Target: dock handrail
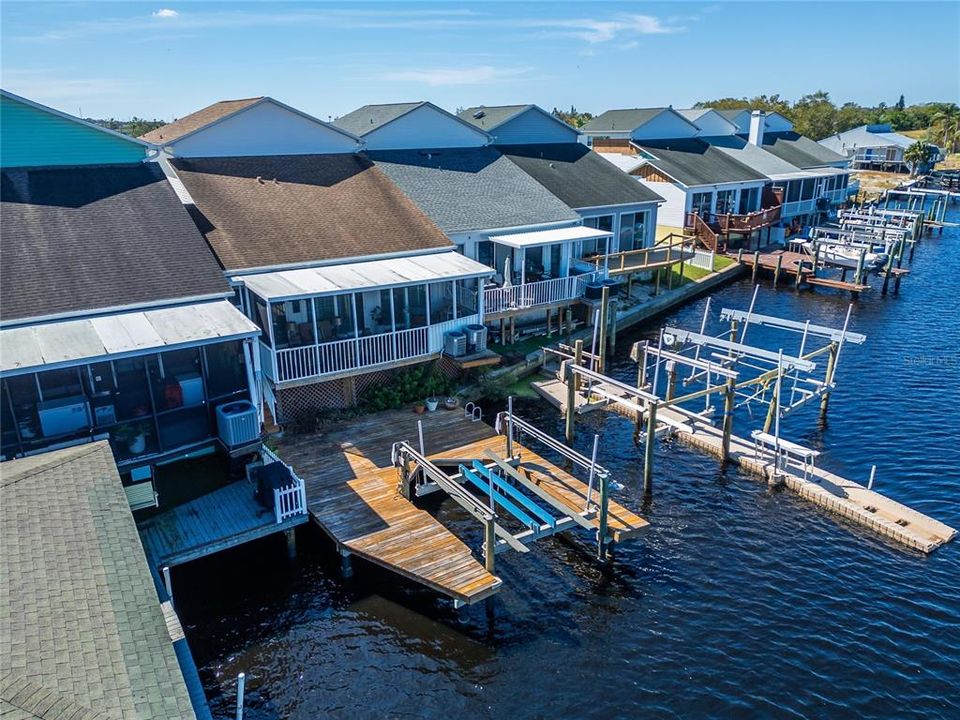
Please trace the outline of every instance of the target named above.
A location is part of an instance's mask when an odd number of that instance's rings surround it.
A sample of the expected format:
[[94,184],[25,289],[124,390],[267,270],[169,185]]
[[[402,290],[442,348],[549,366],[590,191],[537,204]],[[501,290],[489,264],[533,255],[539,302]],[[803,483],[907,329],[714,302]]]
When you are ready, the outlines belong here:
[[296,482],[287,488],[274,488],[274,510],[276,521],[279,524],[290,518],[303,514],[307,512],[307,506],[305,486],[303,479],[298,476],[291,466],[282,460],[275,452],[264,446],[260,451],[266,465],[277,462],[284,466]]
[[475,518],[484,524],[485,530],[484,552],[487,562],[487,570],[492,573],[494,568],[493,559],[495,552],[495,544],[494,535],[502,540],[513,549],[523,553],[530,552],[527,547],[496,522],[497,516],[494,509],[486,505],[441,471],[427,458],[405,441],[393,443],[391,456],[394,466],[402,469],[406,460],[412,460],[425,476],[434,482],[465,510]]
[[501,411],[497,416],[495,428],[499,434],[504,434],[504,428],[509,432],[509,426],[520,430],[589,472],[592,468],[597,477],[609,478],[609,471],[599,464],[591,463],[590,459],[548,435],[530,423],[518,417],[514,414],[511,420],[509,411]]

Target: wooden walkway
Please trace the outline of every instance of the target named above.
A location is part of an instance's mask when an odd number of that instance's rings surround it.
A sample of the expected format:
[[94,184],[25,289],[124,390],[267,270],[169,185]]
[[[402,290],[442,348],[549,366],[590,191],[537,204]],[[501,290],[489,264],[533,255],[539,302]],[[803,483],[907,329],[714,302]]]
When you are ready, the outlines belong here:
[[[820,468],[813,467],[808,478],[804,478],[801,469],[789,469],[783,478],[785,486],[807,500],[905,546],[929,553],[955,537],[956,530],[934,519],[852,481]],[[671,434],[686,443],[718,458],[722,458],[722,430],[706,422],[698,421],[667,406],[661,406],[657,413],[658,422],[657,435]],[[752,474],[769,479],[773,470],[773,453],[756,455],[753,441],[732,435],[729,460]],[[553,379],[533,383],[534,388],[543,398],[562,411],[566,398],[566,384]],[[610,400],[600,403],[591,403],[590,409],[602,407],[622,415],[631,415],[631,411]],[[578,414],[583,409],[578,403]]]
[[[305,482],[309,512],[313,520],[335,541],[342,553],[354,554],[465,604],[474,603],[496,592],[502,583],[475,558],[468,547],[427,512],[398,494],[398,470],[391,465],[392,443],[405,440],[417,448],[417,420],[423,420],[426,455],[432,459],[457,458],[486,460],[484,450],[491,449],[505,457],[506,440],[484,422],[471,422],[459,411],[439,411],[418,416],[407,410],[379,413],[348,424],[333,433],[284,438],[279,444],[278,453]],[[520,471],[570,508],[584,510],[586,485],[533,452],[514,443],[514,448],[521,453]],[[614,540],[625,539],[647,525],[646,521],[611,500],[610,507],[610,529]]]
[[[791,468],[783,475],[784,485],[804,498],[859,525],[906,546],[928,553],[956,537],[956,530],[936,520],[857,483],[820,468],[813,467],[809,479],[804,479],[800,470]],[[769,478],[773,471],[773,455],[769,453],[756,456],[752,441],[732,435],[730,449],[730,460],[745,470],[764,478]],[[707,423],[695,422],[691,433],[680,431],[675,434],[682,441],[718,457],[722,456],[722,430]],[[678,419],[691,423],[688,417],[674,413]],[[657,413],[672,413],[670,409],[661,409]]]
[[259,504],[254,497],[252,485],[246,480],[240,480],[218,490],[143,521],[138,526],[146,555],[154,572],[164,565],[172,567],[294,527],[307,521],[307,515],[291,518],[278,525],[273,512]]

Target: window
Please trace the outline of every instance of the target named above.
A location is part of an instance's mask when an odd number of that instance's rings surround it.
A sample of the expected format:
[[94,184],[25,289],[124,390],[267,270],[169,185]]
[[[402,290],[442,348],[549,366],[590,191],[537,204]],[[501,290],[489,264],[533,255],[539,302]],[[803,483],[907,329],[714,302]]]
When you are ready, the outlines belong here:
[[460,318],[476,314],[479,308],[478,301],[478,279],[474,277],[457,280],[456,285],[457,317]]
[[318,339],[320,343],[329,342],[354,337],[354,303],[352,294],[320,297],[314,299],[314,308],[317,324]]
[[260,340],[269,346],[272,344],[269,329],[268,304],[261,298],[248,291],[248,305],[251,309],[250,316],[254,322],[261,330]]
[[206,346],[204,352],[206,359],[208,393],[211,398],[225,397],[248,389],[243,354],[242,342],[240,340]]
[[50,370],[38,374],[39,382],[43,401],[48,402],[75,397],[84,394],[78,368]]
[[751,188],[741,190],[739,206],[739,214],[748,214],[756,211],[760,208],[758,201],[760,193],[760,188]]
[[735,190],[722,190],[717,192],[716,208],[715,213],[720,215],[734,212],[734,202]]
[[148,358],[147,365],[153,390],[155,407],[159,411],[203,404],[205,400],[205,387],[202,375],[200,356],[198,348],[189,348],[181,350],[170,351]]
[[711,210],[713,192],[700,192],[692,194],[691,211],[703,217],[709,215]]
[[627,251],[635,249],[634,244],[634,227],[637,215],[633,213],[623,213],[620,217],[620,227],[619,244],[618,246],[620,251]]
[[395,327],[397,330],[421,327],[427,325],[426,288],[424,284],[393,289],[393,302]]
[[478,262],[489,267],[496,267],[493,265],[494,259],[494,254],[493,243],[488,240],[478,241],[476,245],[476,258]]
[[812,199],[814,194],[814,178],[803,179],[802,183],[801,200],[807,200]]
[[313,304],[309,299],[280,302],[270,304],[273,318],[274,340],[278,349],[311,345],[315,343],[313,324]]
[[525,278],[527,282],[534,282],[542,279],[544,271],[544,246],[527,247],[524,254],[525,270]]
[[791,181],[787,183],[787,189],[786,202],[797,202],[800,198],[800,181]]
[[454,289],[453,282],[433,283],[429,285],[429,294],[430,320],[431,324],[438,324],[453,319],[453,295]]

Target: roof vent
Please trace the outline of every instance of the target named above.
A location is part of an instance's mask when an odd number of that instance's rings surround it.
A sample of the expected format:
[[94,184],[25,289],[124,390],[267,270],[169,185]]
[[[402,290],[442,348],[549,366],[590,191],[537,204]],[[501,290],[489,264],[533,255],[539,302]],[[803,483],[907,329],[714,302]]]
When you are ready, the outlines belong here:
[[548,163],[548,164],[550,168],[555,168],[555,164],[552,162]]
[[257,176],[256,178],[256,182],[260,184],[263,184],[263,180],[261,176]]
[[472,115],[474,119],[480,119],[484,117],[485,117],[485,111],[483,110],[477,110]]

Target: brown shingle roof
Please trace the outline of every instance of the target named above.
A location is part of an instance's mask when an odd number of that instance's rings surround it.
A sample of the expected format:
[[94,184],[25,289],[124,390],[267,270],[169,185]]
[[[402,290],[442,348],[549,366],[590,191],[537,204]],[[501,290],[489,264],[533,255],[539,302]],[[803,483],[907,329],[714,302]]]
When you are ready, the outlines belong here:
[[365,156],[348,154],[207,158],[179,158],[171,161],[196,204],[195,219],[223,265],[229,270],[287,265],[451,247],[451,243],[438,227]]
[[263,100],[263,96],[250,98],[219,101],[166,125],[162,126],[140,136],[142,140],[157,144],[170,143],[183,136],[224,117]]

